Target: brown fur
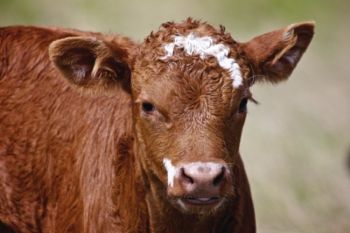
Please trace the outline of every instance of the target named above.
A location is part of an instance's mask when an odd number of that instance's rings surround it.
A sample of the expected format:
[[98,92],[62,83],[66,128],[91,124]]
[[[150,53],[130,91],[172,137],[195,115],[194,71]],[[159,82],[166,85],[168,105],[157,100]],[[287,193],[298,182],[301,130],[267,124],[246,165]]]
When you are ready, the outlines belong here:
[[[269,54],[256,54],[260,38],[244,44],[236,43],[224,29],[217,30],[208,24],[189,19],[180,24],[167,23],[157,32],[150,35],[139,45],[123,37],[52,28],[20,27],[0,28],[0,229],[8,227],[16,232],[227,232],[255,233],[254,211],[247,179],[239,152],[239,142],[246,114],[237,112],[241,99],[250,97],[249,87],[252,75],[263,75],[264,63],[276,64],[294,49],[298,49],[296,63],[278,66],[281,72],[271,69],[271,79],[278,77],[282,79],[289,75],[310,41],[309,36],[306,43],[299,42],[297,30],[300,26],[312,28],[311,23],[293,26],[292,38],[283,45],[269,48]],[[224,160],[230,167],[231,180],[228,189],[223,191],[225,202],[219,209],[200,214],[194,209],[187,213],[174,205],[172,197],[167,191],[166,172],[161,161],[166,154],[176,162],[189,162],[201,159],[205,161]],[[162,45],[171,42],[174,33],[186,34],[193,31],[200,36],[208,35],[231,47],[230,57],[234,57],[241,67],[244,78],[244,85],[237,89],[233,88],[227,71],[220,68],[214,58],[202,60],[197,56],[185,56],[179,48],[171,59],[163,60],[158,59],[165,54]],[[142,112],[141,105],[145,100],[156,105],[156,111],[148,115]],[[284,31],[279,30],[269,36],[270,44],[278,44]]]

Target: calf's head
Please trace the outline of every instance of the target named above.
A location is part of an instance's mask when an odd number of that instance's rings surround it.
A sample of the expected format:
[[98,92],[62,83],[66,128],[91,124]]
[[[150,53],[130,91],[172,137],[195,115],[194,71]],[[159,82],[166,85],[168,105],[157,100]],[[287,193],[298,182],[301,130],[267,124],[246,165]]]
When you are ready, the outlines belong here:
[[249,88],[256,81],[266,81],[274,83],[287,79],[293,70],[312,39],[314,24],[309,22],[297,24],[259,36],[245,43],[236,42],[223,28],[217,29],[205,23],[189,20],[179,24],[171,23],[163,24],[158,32],[150,34],[143,43],[136,45],[123,40],[110,41],[87,37],[74,37],[62,39],[52,43],[49,50],[51,59],[55,65],[71,83],[89,90],[98,90],[97,93],[106,92],[116,92],[120,86],[130,93],[133,103],[133,119],[136,143],[136,154],[146,185],[155,196],[164,200],[183,212],[203,214],[214,213],[232,199],[237,188],[236,171],[241,133],[247,112],[247,104],[252,98]]

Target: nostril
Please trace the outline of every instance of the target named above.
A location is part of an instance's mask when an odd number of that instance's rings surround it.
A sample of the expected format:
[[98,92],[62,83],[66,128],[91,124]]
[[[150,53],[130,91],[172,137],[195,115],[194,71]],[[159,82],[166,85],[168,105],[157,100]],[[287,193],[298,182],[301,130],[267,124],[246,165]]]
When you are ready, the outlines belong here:
[[213,183],[214,186],[219,186],[217,185],[221,184],[224,179],[226,171],[226,169],[223,165],[222,167],[219,174],[214,178]]
[[185,169],[183,168],[181,168],[181,176],[184,181],[188,183],[193,184],[194,182],[193,178],[186,174]]

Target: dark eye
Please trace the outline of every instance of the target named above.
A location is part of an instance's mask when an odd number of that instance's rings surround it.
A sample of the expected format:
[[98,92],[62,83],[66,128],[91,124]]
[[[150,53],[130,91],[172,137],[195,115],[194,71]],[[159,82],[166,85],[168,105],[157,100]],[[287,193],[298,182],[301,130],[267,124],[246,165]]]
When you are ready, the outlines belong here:
[[143,102],[142,105],[142,111],[146,113],[152,113],[155,109],[154,105],[151,103],[147,102]]
[[243,113],[247,112],[247,108],[248,98],[243,98],[245,99],[242,99],[239,106],[238,113]]

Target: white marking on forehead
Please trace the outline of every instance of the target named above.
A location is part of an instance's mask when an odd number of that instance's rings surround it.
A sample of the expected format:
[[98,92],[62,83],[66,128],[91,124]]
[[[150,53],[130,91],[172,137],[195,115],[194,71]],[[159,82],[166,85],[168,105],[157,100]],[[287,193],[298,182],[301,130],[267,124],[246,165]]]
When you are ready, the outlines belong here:
[[198,37],[193,34],[195,33],[191,33],[186,36],[174,36],[174,42],[165,45],[164,48],[166,55],[161,58],[163,60],[173,56],[174,51],[175,47],[183,48],[185,52],[189,55],[198,55],[204,60],[208,56],[214,56],[217,60],[220,66],[224,69],[228,70],[233,81],[233,87],[236,88],[242,85],[243,80],[239,65],[233,58],[229,58],[228,55],[230,51],[229,47],[222,44],[215,44],[212,38],[208,36],[202,37]]
[[167,172],[168,186],[171,186],[171,188],[174,184],[174,180],[176,173],[176,169],[174,165],[173,167],[171,160],[165,158],[164,160],[163,158],[163,163],[165,168]]

